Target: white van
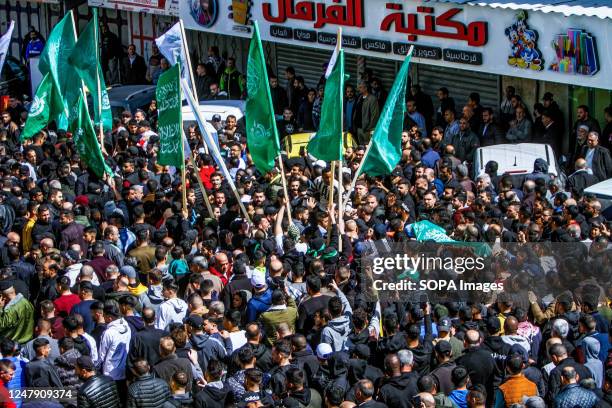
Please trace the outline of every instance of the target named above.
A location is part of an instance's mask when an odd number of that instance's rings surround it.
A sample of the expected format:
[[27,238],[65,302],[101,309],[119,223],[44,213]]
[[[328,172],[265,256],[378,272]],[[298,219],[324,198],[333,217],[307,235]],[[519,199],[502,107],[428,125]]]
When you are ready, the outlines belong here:
[[[216,114],[220,115],[222,121],[226,120],[227,116],[234,115],[237,121],[241,119],[244,115],[245,104],[246,102],[242,100],[213,100],[209,101],[199,101],[200,111],[204,119],[209,122],[212,122],[212,117]],[[182,112],[183,116],[183,121],[196,121],[189,106],[183,106]]]
[[586,188],[582,194],[593,194],[600,202],[602,206],[601,211],[603,216],[608,220],[612,220],[612,179],[609,179],[602,182],[598,183]]
[[539,158],[544,159],[548,164],[548,173],[557,177],[561,177],[562,175],[553,150],[551,146],[547,144],[533,143],[520,143],[518,144],[501,144],[477,148],[474,155],[473,168],[473,172],[474,178],[485,172],[486,163],[490,161],[494,161],[498,163],[498,170],[497,175],[507,174],[520,176],[521,175],[527,175],[533,172],[535,160]]

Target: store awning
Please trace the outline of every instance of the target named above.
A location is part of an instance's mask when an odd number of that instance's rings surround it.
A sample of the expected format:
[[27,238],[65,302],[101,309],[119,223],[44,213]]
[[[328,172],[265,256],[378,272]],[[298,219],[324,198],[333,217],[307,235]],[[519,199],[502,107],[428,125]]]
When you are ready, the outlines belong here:
[[612,20],[612,1],[608,0],[549,0],[545,3],[541,0],[523,0],[519,1],[503,0],[430,0],[436,2],[451,3],[484,6],[495,8],[502,8],[516,10],[539,11],[546,13],[559,13],[568,16],[595,16],[603,19],[607,18]]

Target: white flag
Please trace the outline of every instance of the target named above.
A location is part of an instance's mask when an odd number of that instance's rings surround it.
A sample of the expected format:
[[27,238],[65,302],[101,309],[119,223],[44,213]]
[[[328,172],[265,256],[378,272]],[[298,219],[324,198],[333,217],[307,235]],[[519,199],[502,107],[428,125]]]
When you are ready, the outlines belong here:
[[325,78],[328,79],[332,72],[337,60],[342,44],[342,33],[341,28],[338,28],[336,44],[325,73]]
[[14,27],[14,21],[11,22],[7,31],[0,39],[0,71],[1,71],[7,55],[11,40],[12,34]]
[[156,43],[161,53],[168,61],[172,65],[173,65],[180,61],[181,67],[181,78],[189,84],[191,90],[195,89],[194,88],[191,80],[189,68],[190,69],[187,57],[187,51],[183,45],[182,31],[181,29],[180,22],[178,22],[170,28],[167,32],[155,40]]

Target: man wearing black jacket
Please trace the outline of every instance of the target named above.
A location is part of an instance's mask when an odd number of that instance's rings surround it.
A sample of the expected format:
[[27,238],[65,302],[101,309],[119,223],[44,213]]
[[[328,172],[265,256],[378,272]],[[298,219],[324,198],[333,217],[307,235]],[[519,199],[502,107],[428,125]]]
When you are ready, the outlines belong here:
[[62,383],[60,377],[52,363],[48,359],[51,348],[49,342],[46,338],[40,337],[34,340],[33,346],[36,353],[36,358],[28,363],[25,370],[26,384],[29,387],[55,387],[62,388]]
[[144,324],[144,328],[139,331],[133,332],[132,338],[130,344],[130,350],[128,356],[128,366],[132,366],[137,360],[144,359],[154,366],[160,360],[159,349],[159,344],[162,337],[169,335],[166,331],[155,328],[155,312],[153,309],[145,307],[142,312],[142,317]]
[[547,400],[550,404],[554,401],[561,388],[561,376],[562,370],[566,367],[573,367],[581,380],[592,378],[592,376],[588,368],[577,362],[571,357],[568,356],[567,349],[561,344],[556,344],[551,347],[549,352],[551,359],[555,366],[548,376],[548,385]]
[[485,386],[487,395],[487,406],[492,405],[494,398],[494,393],[496,384],[494,383],[495,375],[497,372],[497,367],[491,353],[480,345],[480,333],[475,330],[468,330],[465,335],[464,343],[465,347],[464,354],[456,360],[457,366],[464,366],[468,371],[472,384],[480,384]]
[[592,170],[593,174],[600,182],[612,177],[612,157],[609,150],[599,144],[599,132],[592,131],[588,133],[587,143],[582,148],[581,155],[586,161],[588,167]]
[[[412,397],[418,393],[417,382],[419,376],[417,373],[410,371],[402,373],[401,369],[402,365],[397,354],[391,354],[386,356],[384,363],[385,369],[385,378],[379,392],[377,399],[390,407],[408,408],[412,407]],[[406,356],[408,360],[411,360],[413,356],[411,352],[407,350]],[[412,368],[412,361],[406,361],[403,367],[408,367]]]
[[128,406],[147,406],[154,407],[163,405],[165,401],[169,400],[171,395],[168,383],[162,379],[153,377],[150,373],[150,367],[146,360],[140,359],[135,362],[132,370],[137,378],[129,385],[127,398]]

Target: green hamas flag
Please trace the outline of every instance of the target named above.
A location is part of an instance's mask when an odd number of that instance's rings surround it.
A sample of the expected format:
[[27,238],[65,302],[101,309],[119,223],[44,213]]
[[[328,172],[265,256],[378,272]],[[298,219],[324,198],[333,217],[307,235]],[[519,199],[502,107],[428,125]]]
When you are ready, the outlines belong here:
[[319,129],[310,141],[308,145],[308,152],[318,159],[330,162],[333,161],[342,160],[343,153],[342,148],[342,118],[344,83],[344,52],[338,45],[331,57],[326,74],[325,90],[323,102],[321,109],[321,118]]
[[247,97],[245,110],[247,137],[247,146],[257,169],[265,174],[274,168],[275,160],[280,155],[280,144],[274,116],[264,56],[257,23],[255,22],[253,36],[250,43],[247,73]]
[[87,164],[88,168],[101,179],[105,173],[112,175],[113,173],[104,160],[95,131],[92,124],[84,98],[81,93],[76,106],[78,107],[74,111],[77,115],[71,124],[73,127],[72,131],[73,143],[80,156],[82,162]]
[[61,98],[63,107],[62,113],[54,117],[50,117],[50,120],[56,119],[58,128],[64,130],[68,128],[70,109],[76,105],[81,93],[81,80],[73,66],[69,62],[69,58],[74,48],[76,40],[76,32],[73,19],[73,13],[71,10],[53,29],[40,56],[39,67],[40,72],[44,75],[49,74],[57,91]]
[[410,61],[412,53],[410,53],[404,61],[387,99],[373,134],[368,154],[364,158],[364,163],[360,173],[365,173],[371,176],[379,176],[391,174],[396,165],[400,161],[402,152],[401,145],[401,137],[405,112],[405,95]]
[[183,135],[181,114],[182,104],[180,85],[180,63],[177,63],[159,77],[156,89],[156,97],[158,109],[158,133],[160,140],[160,149],[158,155],[158,163],[161,165],[167,165],[182,168],[184,164]]
[[50,74],[46,74],[43,78],[37,89],[32,103],[30,104],[28,116],[23,130],[21,134],[21,139],[23,140],[31,138],[44,128],[50,120],[63,112],[63,106],[61,98],[55,88]]
[[74,68],[85,84],[93,100],[94,122],[98,127],[102,122],[104,129],[112,130],[112,115],[104,78],[101,67],[99,63],[99,47],[98,18],[97,9],[93,8],[93,17],[84,29],[75,45],[69,58],[69,62]]

